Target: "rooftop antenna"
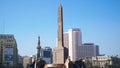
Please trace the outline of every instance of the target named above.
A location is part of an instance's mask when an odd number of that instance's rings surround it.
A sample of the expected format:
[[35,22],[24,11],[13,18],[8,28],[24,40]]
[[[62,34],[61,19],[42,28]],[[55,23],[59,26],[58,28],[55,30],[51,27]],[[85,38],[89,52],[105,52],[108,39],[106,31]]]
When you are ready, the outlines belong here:
[[5,32],[5,19],[3,19],[3,35]]
[[3,18],[3,22],[2,20],[0,27],[1,27],[1,33],[4,34],[5,32],[5,20]]

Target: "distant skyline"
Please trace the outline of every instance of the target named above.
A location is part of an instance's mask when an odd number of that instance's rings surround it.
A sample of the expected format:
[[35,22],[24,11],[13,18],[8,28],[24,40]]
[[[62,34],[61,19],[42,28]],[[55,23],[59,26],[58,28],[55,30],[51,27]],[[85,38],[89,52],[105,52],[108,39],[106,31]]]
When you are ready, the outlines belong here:
[[0,0],[0,34],[14,34],[15,38],[17,42],[18,50],[19,54],[23,56],[26,55],[31,55],[36,54],[37,40],[39,35],[40,37],[41,43],[41,47],[49,46],[53,48],[56,46],[57,31],[58,25],[57,27],[58,21],[58,5],[61,3],[63,7],[63,22],[64,32],[65,32],[70,28],[80,28],[82,33],[82,42],[84,43],[88,42],[93,43],[100,46],[100,54],[113,55],[118,55],[120,56],[120,12],[120,0],[73,0],[66,1],[64,0],[34,0],[36,1],[30,0]]

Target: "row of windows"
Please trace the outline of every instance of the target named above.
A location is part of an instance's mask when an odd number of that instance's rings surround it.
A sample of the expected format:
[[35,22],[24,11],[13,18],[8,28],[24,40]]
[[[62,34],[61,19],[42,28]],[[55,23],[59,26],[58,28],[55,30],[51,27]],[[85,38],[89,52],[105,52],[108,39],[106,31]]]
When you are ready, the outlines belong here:
[[109,62],[107,61],[103,61],[101,62],[93,62],[94,65],[105,65],[106,63],[110,64],[110,60]]
[[52,57],[51,56],[51,51],[43,51],[43,57],[48,58]]
[[[5,45],[7,47],[14,46],[12,45]],[[2,46],[3,46],[2,44],[0,47],[3,48]]]
[[14,36],[0,36],[0,39],[12,38]]
[[[8,40],[7,41],[7,42],[11,42],[15,41],[10,39]],[[3,44],[3,41],[0,41],[1,44]]]
[[107,57],[105,57],[101,58],[97,57],[93,59],[105,60],[111,59]]
[[12,47],[12,45],[6,45],[6,47]]
[[7,40],[7,42],[13,42],[13,40]]

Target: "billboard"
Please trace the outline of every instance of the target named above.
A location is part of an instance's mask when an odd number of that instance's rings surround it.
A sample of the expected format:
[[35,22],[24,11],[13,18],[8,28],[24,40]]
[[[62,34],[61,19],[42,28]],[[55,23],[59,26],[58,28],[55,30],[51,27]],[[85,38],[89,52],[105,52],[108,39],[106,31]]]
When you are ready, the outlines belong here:
[[13,66],[13,48],[5,48],[4,51],[4,60],[5,62],[9,62],[10,65]]

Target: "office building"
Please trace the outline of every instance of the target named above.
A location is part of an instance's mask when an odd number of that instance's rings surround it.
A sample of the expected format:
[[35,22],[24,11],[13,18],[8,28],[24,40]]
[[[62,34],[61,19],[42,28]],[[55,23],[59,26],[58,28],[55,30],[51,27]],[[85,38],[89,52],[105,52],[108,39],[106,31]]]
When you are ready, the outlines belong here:
[[79,60],[81,58],[90,58],[94,56],[98,56],[99,54],[99,46],[97,45],[92,44],[94,43],[84,43],[83,45],[78,47],[79,52],[78,53]]
[[7,67],[7,63],[10,65],[8,66],[12,68],[13,67],[17,67],[18,63],[18,53],[17,44],[15,39],[13,35],[9,34],[0,34],[0,64],[1,62],[2,66]]
[[44,47],[46,48],[42,48],[41,51],[41,57],[47,64],[51,64],[52,62],[52,48],[48,47]]
[[75,61],[79,59],[77,59],[78,57],[78,46],[81,46],[82,42],[81,32],[80,29],[76,28],[72,29],[69,29],[68,31],[69,35],[68,33],[69,39],[69,54],[71,61]]
[[64,47],[69,48],[69,33],[68,32],[64,32]]
[[78,46],[81,46],[82,44],[82,34],[79,28],[72,28],[74,29],[69,29],[68,32],[64,32],[64,47],[68,48],[69,54],[69,58],[70,56],[71,61],[76,61],[78,57]]

